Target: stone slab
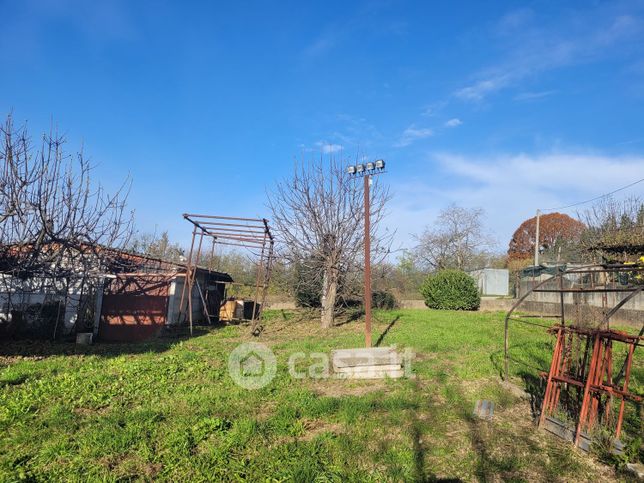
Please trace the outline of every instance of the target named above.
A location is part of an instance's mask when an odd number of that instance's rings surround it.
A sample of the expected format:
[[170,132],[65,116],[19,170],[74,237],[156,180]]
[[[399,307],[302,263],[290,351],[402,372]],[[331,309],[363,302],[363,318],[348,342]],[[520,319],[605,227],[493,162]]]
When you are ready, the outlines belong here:
[[335,373],[335,377],[342,379],[369,379],[400,378],[404,376],[404,370],[401,368],[393,370],[382,370],[375,367],[368,371],[360,370],[350,370],[348,369],[344,371]]
[[402,370],[402,366],[399,364],[390,364],[388,365],[374,365],[364,366],[342,367],[334,368],[335,373],[356,373],[374,371],[395,371]]
[[491,420],[493,417],[495,405],[494,402],[487,400],[477,400],[474,408],[473,415],[481,419],[487,420]]
[[403,361],[401,356],[395,352],[395,348],[390,347],[376,348],[343,349],[332,351],[332,362],[334,368],[366,366],[381,365],[401,365]]

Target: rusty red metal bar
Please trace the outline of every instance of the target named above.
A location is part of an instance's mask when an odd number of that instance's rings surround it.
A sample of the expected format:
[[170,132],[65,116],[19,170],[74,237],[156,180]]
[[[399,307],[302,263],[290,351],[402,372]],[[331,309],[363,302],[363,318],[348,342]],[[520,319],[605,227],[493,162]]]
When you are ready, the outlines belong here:
[[371,328],[371,306],[372,302],[371,283],[370,236],[370,175],[364,175],[364,207],[365,211],[364,216],[364,296],[365,318],[365,345],[368,349],[372,345]]
[[[534,293],[559,293],[560,314],[549,316],[559,319],[558,324],[565,324],[566,316],[565,307],[566,301],[565,294],[601,293],[605,295],[609,293],[622,293],[627,294],[613,308],[601,307],[604,312],[603,320],[597,325],[610,329],[610,319],[627,303],[635,297],[644,293],[644,286],[636,283],[622,283],[620,278],[625,274],[634,278],[644,276],[644,265],[640,264],[602,264],[588,265],[559,272],[544,280],[534,279],[534,285],[521,296],[507,313],[504,324],[504,362],[503,377],[506,381],[509,377],[510,347],[510,321],[531,325],[542,325],[538,323],[522,320],[526,315],[518,316],[514,315],[529,298]],[[574,282],[568,281],[568,286],[564,286],[564,278],[568,276],[573,276],[580,279]],[[535,317],[530,314],[526,317]]]
[[[556,325],[549,330],[556,338],[550,369],[547,375],[546,387],[538,426],[544,425],[545,420],[559,409],[561,391],[578,391],[581,402],[578,412],[574,440],[575,444],[579,446],[583,431],[590,433],[597,422],[601,422],[606,427],[611,427],[611,416],[612,398],[620,399],[617,420],[613,428],[616,439],[621,435],[626,400],[637,402],[643,401],[642,396],[629,392],[628,388],[635,347],[644,337],[632,335],[614,330],[581,328],[570,326]],[[628,344],[628,353],[626,360],[624,381],[621,385],[613,380],[613,366],[614,355],[613,346],[615,342]],[[575,342],[580,351],[584,346],[583,353],[574,353]],[[592,348],[592,354],[589,359],[588,353]]]
[[[201,257],[202,243],[204,237],[208,237],[212,240],[211,255],[215,253],[215,244],[246,249],[253,255],[259,257],[256,266],[256,282],[254,286],[253,311],[251,321],[251,326],[254,334],[261,316],[269,283],[274,255],[273,251],[274,239],[269,226],[268,220],[249,218],[195,214],[186,213],[182,217],[193,225],[193,232],[190,253],[186,262],[186,280],[184,284],[180,305],[180,315],[189,320],[192,334],[192,299],[191,295],[195,284],[195,274]],[[205,300],[201,288],[197,283],[202,300]],[[198,235],[199,243],[195,252],[195,240]],[[188,295],[188,303],[184,304],[186,291]],[[183,314],[185,305],[187,305],[187,315]]]

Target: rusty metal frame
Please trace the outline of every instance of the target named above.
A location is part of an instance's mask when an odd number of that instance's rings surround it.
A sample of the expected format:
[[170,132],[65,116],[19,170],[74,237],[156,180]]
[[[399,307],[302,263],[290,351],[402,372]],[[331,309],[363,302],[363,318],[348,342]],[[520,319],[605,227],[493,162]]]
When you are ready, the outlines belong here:
[[[558,408],[562,390],[575,391],[579,406],[574,412],[577,422],[571,439],[576,446],[582,447],[587,436],[581,434],[585,430],[589,432],[599,420],[604,426],[613,426],[616,438],[620,438],[626,400],[642,403],[642,396],[629,392],[628,388],[635,349],[644,342],[644,326],[638,336],[610,329],[610,320],[626,303],[644,292],[644,285],[634,284],[616,286],[615,281],[622,272],[640,277],[644,274],[644,265],[621,264],[617,265],[591,265],[563,271],[537,283],[518,299],[506,315],[504,323],[504,380],[509,379],[509,361],[513,360],[509,354],[509,333],[510,321],[543,327],[556,337],[549,371],[541,371],[541,376],[546,378],[546,387],[538,423],[542,427]],[[629,293],[610,309],[604,305],[603,317],[595,327],[585,328],[566,324],[565,293],[586,293],[590,292],[606,294],[610,292]],[[547,315],[531,314],[515,315],[523,302],[533,293],[559,293],[560,313]],[[621,369],[616,377],[613,376],[613,346],[615,342],[627,344],[627,354]],[[590,274],[590,287],[564,287],[564,277],[571,274]],[[616,424],[612,425],[610,408],[614,398],[620,400]],[[559,319],[554,325],[540,324],[525,320],[525,318]],[[602,396],[607,396],[607,402],[601,407]],[[595,277],[604,281],[595,285]],[[573,357],[574,344],[578,353]]]
[[[600,326],[610,329],[610,318],[626,303],[637,295],[643,292],[644,286],[638,285],[621,287],[609,286],[607,274],[614,274],[634,272],[644,276],[644,265],[633,265],[622,264],[618,265],[589,265],[560,272],[538,283],[528,290],[515,302],[506,315],[504,322],[504,380],[509,378],[509,344],[510,320],[530,325],[536,325],[548,329],[551,325],[539,324],[523,320],[527,318],[559,319],[559,324],[565,325],[564,294],[569,293],[607,293],[611,292],[628,293],[629,295],[608,311],[605,315]],[[545,316],[538,314],[514,315],[526,299],[534,293],[559,293],[560,313]],[[590,288],[563,288],[564,277],[571,274],[579,274],[604,275],[604,281],[603,286],[594,286],[594,277],[591,277],[593,284]],[[558,282],[556,288],[544,288],[548,283]]]
[[[210,254],[212,261],[216,245],[230,246],[249,250],[253,254],[259,257],[256,264],[257,270],[251,325],[251,330],[255,334],[264,307],[274,259],[274,239],[267,219],[261,219],[195,214],[186,214],[182,217],[193,225],[191,244],[189,254],[186,261],[186,279],[183,285],[179,308],[179,321],[188,320],[191,336],[193,332],[192,303],[192,292],[196,282],[202,301],[206,299],[195,277],[201,258],[204,238],[210,238],[212,243]],[[205,317],[211,317],[204,302]],[[189,295],[186,302],[186,291]]]
[[[610,426],[610,408],[613,397],[620,400],[617,420],[614,428],[616,439],[620,438],[626,400],[642,402],[643,398],[628,391],[634,350],[644,337],[630,335],[624,332],[614,330],[586,329],[570,326],[556,325],[548,331],[557,336],[550,368],[547,377],[546,388],[538,426],[543,426],[547,418],[555,412],[559,405],[562,387],[575,388],[581,401],[577,423],[574,435],[574,443],[579,446],[583,430],[590,432],[597,421],[601,420],[600,401],[602,396],[610,396],[603,410],[603,425]],[[613,342],[620,342],[629,345],[626,360],[626,372],[622,384],[618,377],[613,379]],[[575,341],[586,342],[583,358],[573,362],[572,350]],[[586,364],[592,347],[592,353],[586,373]],[[574,362],[581,362],[579,366],[575,366]]]

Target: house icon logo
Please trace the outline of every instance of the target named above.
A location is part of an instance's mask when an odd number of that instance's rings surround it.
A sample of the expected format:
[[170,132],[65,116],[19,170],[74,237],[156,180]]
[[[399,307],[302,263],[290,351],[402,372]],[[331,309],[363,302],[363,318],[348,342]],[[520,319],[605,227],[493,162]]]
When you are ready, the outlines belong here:
[[273,352],[266,345],[258,343],[245,343],[236,347],[231,353],[228,360],[228,365],[229,373],[234,382],[240,386],[247,389],[258,389],[263,387],[270,383],[276,374],[276,358]]

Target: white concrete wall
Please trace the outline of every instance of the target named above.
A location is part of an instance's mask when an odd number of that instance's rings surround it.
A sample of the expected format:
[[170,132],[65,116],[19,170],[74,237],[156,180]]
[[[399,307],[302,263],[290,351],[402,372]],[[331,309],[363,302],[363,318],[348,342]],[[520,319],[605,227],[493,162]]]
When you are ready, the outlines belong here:
[[477,282],[481,295],[486,296],[505,296],[509,295],[509,271],[506,269],[500,269],[484,268],[486,269],[476,270],[469,273]]
[[[168,325],[174,325],[179,323],[179,314],[181,297],[185,280],[184,276],[177,276],[170,285],[169,290],[169,294],[168,309],[166,323]],[[199,291],[195,282],[192,291],[192,312],[193,322],[203,321],[205,317],[203,311],[203,305]],[[197,274],[197,279],[203,290],[204,287],[204,276]],[[184,300],[184,305],[187,305],[187,300]]]

